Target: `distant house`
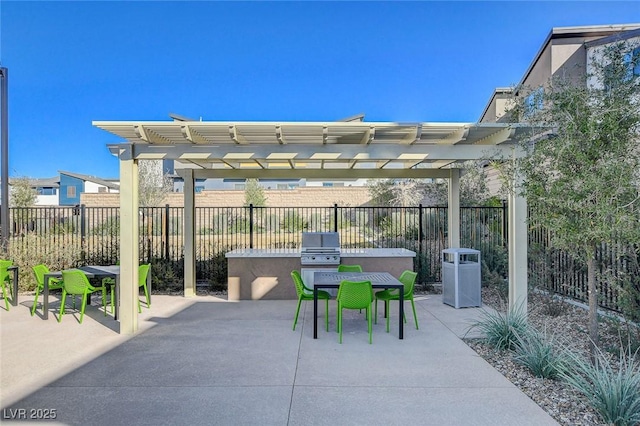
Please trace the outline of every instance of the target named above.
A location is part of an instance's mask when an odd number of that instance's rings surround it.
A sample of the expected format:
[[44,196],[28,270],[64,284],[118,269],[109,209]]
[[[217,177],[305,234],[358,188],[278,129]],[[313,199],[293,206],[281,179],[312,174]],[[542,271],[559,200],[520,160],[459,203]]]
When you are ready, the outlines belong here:
[[119,183],[99,178],[94,176],[86,175],[64,171],[59,171],[60,175],[59,184],[60,189],[59,194],[59,205],[64,206],[71,206],[80,204],[80,193],[119,193]]

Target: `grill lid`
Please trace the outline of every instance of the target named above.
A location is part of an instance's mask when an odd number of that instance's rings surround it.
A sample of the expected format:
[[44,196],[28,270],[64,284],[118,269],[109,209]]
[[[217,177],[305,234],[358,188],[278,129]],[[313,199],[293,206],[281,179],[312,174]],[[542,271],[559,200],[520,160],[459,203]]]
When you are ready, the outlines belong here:
[[334,252],[339,251],[340,244],[339,241],[339,233],[335,232],[302,232],[302,252]]

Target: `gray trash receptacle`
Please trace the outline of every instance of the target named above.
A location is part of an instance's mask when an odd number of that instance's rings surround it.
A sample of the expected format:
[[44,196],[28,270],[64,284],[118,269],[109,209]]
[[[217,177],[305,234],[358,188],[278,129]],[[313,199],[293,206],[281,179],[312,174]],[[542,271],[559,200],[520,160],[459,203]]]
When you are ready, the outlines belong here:
[[481,256],[480,251],[467,248],[451,248],[442,251],[442,280],[443,302],[456,308],[471,307],[477,307],[481,306]]

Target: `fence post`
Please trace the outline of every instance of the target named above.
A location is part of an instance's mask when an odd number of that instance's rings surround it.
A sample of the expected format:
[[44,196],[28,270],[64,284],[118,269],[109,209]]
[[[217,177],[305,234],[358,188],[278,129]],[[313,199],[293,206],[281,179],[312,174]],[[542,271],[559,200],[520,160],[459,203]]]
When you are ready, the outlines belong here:
[[170,211],[169,208],[169,204],[165,204],[164,215],[164,226],[162,240],[163,238],[164,250],[164,256],[165,260],[169,261],[169,215]]
[[418,237],[417,269],[419,274],[420,279],[424,281],[424,275],[422,270],[423,248],[424,233],[423,230],[423,205],[421,202],[418,207],[419,226]]
[[503,247],[506,247],[508,242],[507,238],[508,232],[508,215],[507,213],[508,209],[507,202],[506,200],[502,200],[502,239]]
[[334,232],[338,232],[338,204],[336,203],[334,203]]
[[249,205],[249,239],[250,239],[249,243],[250,249],[253,249],[253,235],[254,215],[253,205],[251,202]]
[[81,203],[80,208],[80,226],[81,248],[81,261],[84,266],[86,259],[86,222],[85,205]]

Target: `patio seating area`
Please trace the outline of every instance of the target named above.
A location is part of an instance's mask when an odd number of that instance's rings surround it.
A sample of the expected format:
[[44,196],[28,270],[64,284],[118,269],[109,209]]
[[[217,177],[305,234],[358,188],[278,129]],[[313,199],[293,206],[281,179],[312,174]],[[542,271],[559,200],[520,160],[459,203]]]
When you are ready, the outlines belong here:
[[[534,425],[557,424],[552,418],[460,340],[480,308],[455,309],[443,303],[440,295],[416,296],[415,303],[421,329],[405,327],[403,340],[398,339],[396,328],[387,334],[385,320],[373,325],[373,344],[369,344],[365,314],[352,309],[344,312],[342,345],[337,341],[335,300],[330,302],[330,332],[319,326],[318,339],[313,339],[313,304],[303,303],[295,332],[291,329],[297,300],[244,301],[232,302],[213,296],[185,297],[154,294],[152,309],[142,309],[138,330],[134,335],[118,334],[118,322],[104,316],[99,303],[87,307],[83,324],[78,324],[78,314],[67,313],[63,321],[43,320],[40,312],[30,316],[32,297],[22,297],[19,306],[0,311],[1,333],[1,390],[3,422],[22,421],[55,409],[55,421],[64,424],[136,424],[297,425],[416,424]],[[397,321],[397,309],[391,309],[391,321]],[[52,299],[52,310],[60,303]]]

